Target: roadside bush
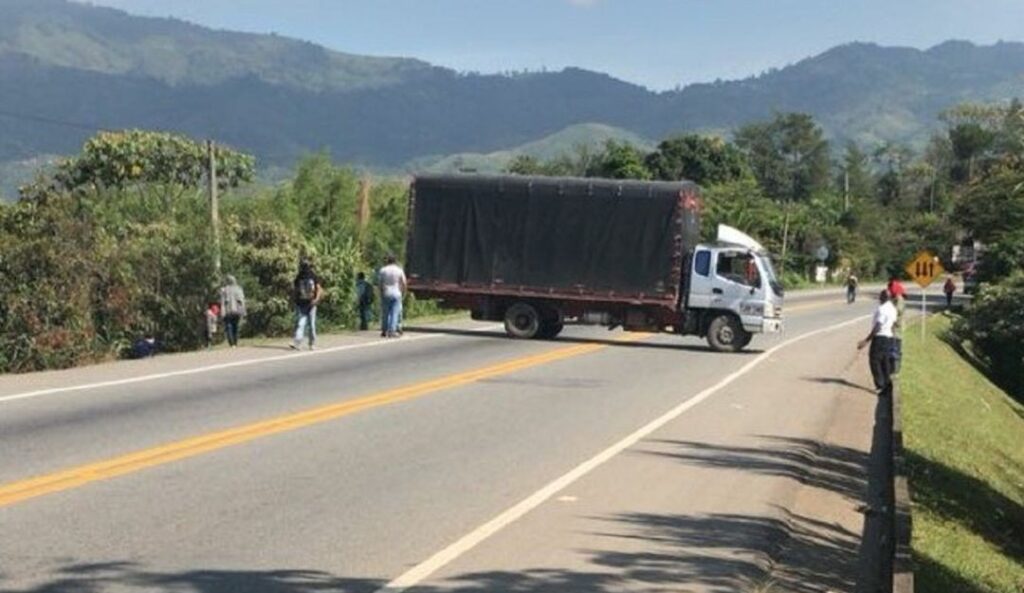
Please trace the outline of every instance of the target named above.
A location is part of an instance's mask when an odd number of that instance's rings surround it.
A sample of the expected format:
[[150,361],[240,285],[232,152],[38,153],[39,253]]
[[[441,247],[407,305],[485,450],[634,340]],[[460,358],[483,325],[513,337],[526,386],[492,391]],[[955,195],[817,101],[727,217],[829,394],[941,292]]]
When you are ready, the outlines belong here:
[[1019,272],[997,284],[983,285],[973,302],[954,326],[954,336],[971,344],[975,353],[988,368],[993,379],[1019,400],[1024,398],[1024,305],[1024,273]]
[[95,233],[87,217],[80,217],[73,202],[65,199],[46,204],[22,203],[0,209],[0,339],[0,370],[23,371],[68,367],[95,359],[94,345],[97,337],[92,313],[93,288],[102,263],[92,256]]

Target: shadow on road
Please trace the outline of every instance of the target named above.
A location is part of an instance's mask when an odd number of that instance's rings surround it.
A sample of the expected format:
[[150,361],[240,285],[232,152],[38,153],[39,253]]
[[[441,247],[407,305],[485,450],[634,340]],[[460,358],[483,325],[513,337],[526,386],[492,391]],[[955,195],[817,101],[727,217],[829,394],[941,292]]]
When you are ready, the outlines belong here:
[[108,562],[93,564],[74,564],[61,568],[50,582],[29,589],[2,589],[6,593],[101,593],[109,590],[124,591],[170,591],[186,593],[372,593],[385,584],[378,579],[341,578],[322,571],[306,570],[197,570],[178,572],[149,571],[132,562]]
[[[590,344],[621,348],[657,349],[677,351],[686,351],[719,355],[705,346],[686,344],[654,343],[645,341],[633,342],[625,342],[613,339],[572,337],[563,335],[548,341],[555,343],[578,344]],[[432,327],[407,327],[403,329],[406,333],[429,334],[436,334],[493,339],[511,339],[502,331],[479,331]],[[761,350],[749,348],[735,354],[740,356],[761,354]]]
[[[848,577],[811,567],[831,565],[857,553],[858,535],[832,525],[778,509],[778,518],[737,514],[683,515],[633,513],[599,519],[605,532],[592,534],[596,541],[611,539],[642,542],[642,552],[611,552],[604,550],[582,550],[593,570],[531,569],[520,571],[493,571],[460,573],[433,585],[411,589],[410,593],[615,593],[643,585],[660,590],[683,585],[709,591],[785,591],[799,593],[852,588]],[[386,583],[381,579],[339,577],[326,572],[311,570],[199,570],[168,572],[146,570],[134,563],[114,562],[110,563],[69,565],[59,570],[49,582],[33,588],[8,590],[12,593],[100,593],[104,591],[172,591],[184,593],[373,593]],[[773,569],[773,559],[784,552],[788,557],[816,559],[814,563],[789,563],[803,568]]]
[[843,386],[858,390],[867,392],[873,395],[877,395],[873,389],[850,381],[848,379],[836,377],[804,377],[803,380],[820,384]]
[[723,469],[738,470],[764,475],[790,478],[804,485],[838,493],[855,500],[861,499],[867,483],[866,469],[868,462],[868,455],[854,449],[828,444],[809,439],[765,436],[766,445],[759,447],[731,447],[684,441],[653,441],[676,448],[670,451],[656,450],[646,451],[647,454],[670,458],[692,465]]

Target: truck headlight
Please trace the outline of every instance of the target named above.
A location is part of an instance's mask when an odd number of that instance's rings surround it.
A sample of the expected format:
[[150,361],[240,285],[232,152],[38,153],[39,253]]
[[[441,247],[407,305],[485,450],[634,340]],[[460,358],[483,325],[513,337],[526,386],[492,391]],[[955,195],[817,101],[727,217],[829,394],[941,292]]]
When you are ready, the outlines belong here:
[[740,309],[741,314],[753,316],[764,316],[765,308],[764,303],[742,303]]

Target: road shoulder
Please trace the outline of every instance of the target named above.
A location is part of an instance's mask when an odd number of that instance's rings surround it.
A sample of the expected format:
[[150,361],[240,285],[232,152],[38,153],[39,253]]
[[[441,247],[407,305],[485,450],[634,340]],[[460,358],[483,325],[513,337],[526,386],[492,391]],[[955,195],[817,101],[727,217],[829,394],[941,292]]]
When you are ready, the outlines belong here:
[[866,360],[853,348],[861,328],[852,326],[786,347],[756,369],[572,485],[447,566],[414,590],[471,592],[498,590],[532,591],[692,591],[749,590],[772,591],[855,591],[866,508],[876,396],[867,386]]

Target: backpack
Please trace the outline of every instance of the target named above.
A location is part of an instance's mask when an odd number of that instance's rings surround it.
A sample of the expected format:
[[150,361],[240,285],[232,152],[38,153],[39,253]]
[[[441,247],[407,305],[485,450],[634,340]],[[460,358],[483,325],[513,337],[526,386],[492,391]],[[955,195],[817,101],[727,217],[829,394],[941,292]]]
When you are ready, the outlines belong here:
[[222,289],[222,299],[224,303],[224,308],[222,312],[225,316],[230,315],[236,315],[241,316],[245,314],[245,309],[243,297],[239,288],[234,286],[230,286]]
[[296,287],[296,300],[306,302],[312,301],[316,292],[316,281],[312,276],[298,279]]

